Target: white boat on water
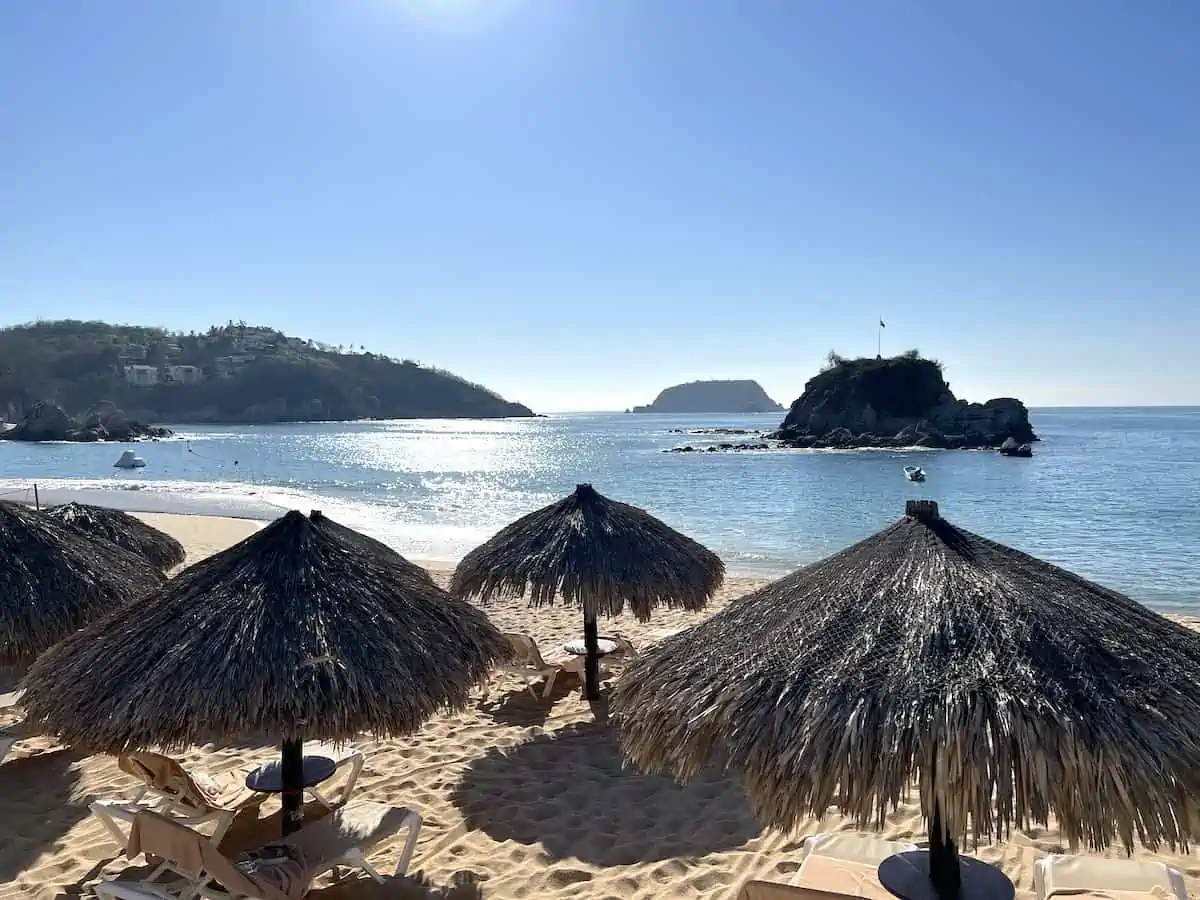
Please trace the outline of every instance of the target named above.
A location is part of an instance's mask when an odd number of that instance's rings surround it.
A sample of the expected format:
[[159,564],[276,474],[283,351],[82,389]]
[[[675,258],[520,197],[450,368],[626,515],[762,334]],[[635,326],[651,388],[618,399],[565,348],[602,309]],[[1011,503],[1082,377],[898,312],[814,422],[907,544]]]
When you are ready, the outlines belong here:
[[132,450],[125,450],[117,461],[113,465],[118,468],[127,469],[132,469],[145,467],[146,463],[144,459],[134,454]]
[[922,468],[918,466],[913,466],[905,466],[903,470],[906,478],[912,482],[924,482],[926,479],[926,474]]

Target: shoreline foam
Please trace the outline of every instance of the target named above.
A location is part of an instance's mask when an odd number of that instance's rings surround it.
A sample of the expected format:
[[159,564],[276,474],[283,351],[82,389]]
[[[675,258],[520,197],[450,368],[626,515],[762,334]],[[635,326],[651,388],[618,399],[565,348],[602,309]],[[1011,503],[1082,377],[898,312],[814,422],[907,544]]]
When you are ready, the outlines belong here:
[[[389,897],[451,896],[507,900],[598,898],[605,900],[693,900],[697,897],[733,900],[741,882],[750,877],[787,880],[799,865],[800,838],[813,832],[851,830],[853,824],[834,812],[802,824],[791,835],[764,829],[754,821],[738,783],[711,772],[685,786],[624,767],[610,729],[598,723],[570,677],[561,679],[550,702],[533,701],[515,676],[501,676],[487,702],[477,701],[461,712],[440,714],[410,738],[379,740],[365,735],[354,744],[366,758],[356,797],[419,809],[425,821],[410,870],[440,893],[431,895],[413,885],[387,891]],[[141,859],[129,863],[87,805],[95,799],[129,796],[136,786],[110,756],[86,756],[38,736],[18,743],[0,773],[0,900],[48,900],[85,893],[88,886],[129,866],[146,872]],[[560,645],[581,631],[580,613],[567,605],[529,609],[522,597],[487,604],[486,611],[501,630],[532,634],[549,660],[562,656]],[[244,518],[149,512],[136,515],[182,540],[191,564],[251,534],[265,523]],[[1067,850],[1054,824],[963,852],[1000,866],[1017,886],[1016,900],[1033,900],[1033,862],[1043,854]],[[602,633],[628,635],[640,650],[715,613],[764,581],[730,576],[707,611],[657,610],[646,626],[627,616],[603,622]],[[278,757],[276,746],[238,745],[194,747],[176,754],[195,770],[218,774],[242,771]],[[925,830],[914,792],[888,817],[880,834],[891,839],[923,840]],[[262,813],[270,818],[239,823],[228,839],[236,850],[278,834],[277,802],[269,799]],[[1154,854],[1137,847],[1136,857],[1158,859],[1181,870],[1193,896],[1200,892],[1200,862],[1194,854]],[[379,895],[362,882],[330,889],[323,879],[311,896],[344,899]],[[393,864],[399,847],[392,843],[371,856],[380,871]],[[445,586],[452,563],[423,562]],[[0,711],[0,726],[17,715]],[[1115,846],[1102,855],[1123,856]]]

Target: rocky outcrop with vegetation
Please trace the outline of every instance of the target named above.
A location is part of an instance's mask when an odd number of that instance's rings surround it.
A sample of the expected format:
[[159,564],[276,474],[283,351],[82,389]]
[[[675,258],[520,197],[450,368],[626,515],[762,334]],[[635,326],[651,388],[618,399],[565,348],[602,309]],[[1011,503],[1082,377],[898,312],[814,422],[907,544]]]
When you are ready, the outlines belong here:
[[[285,335],[273,329],[230,323],[201,333],[175,334],[158,328],[56,320],[0,329],[0,419],[18,423],[17,436],[40,433],[47,427],[65,426],[51,410],[39,409],[32,422],[23,421],[43,402],[58,408],[76,429],[79,440],[110,439],[122,430],[121,422],[259,423],[377,418],[488,418],[534,415],[529,409],[455,375],[408,360],[397,360],[357,348],[333,347]],[[124,411],[115,423],[111,411]]]
[[715,380],[711,381],[699,381],[673,386],[663,390],[651,404],[632,408],[631,413],[687,414],[694,413],[742,413],[749,414],[782,411],[784,407],[770,398],[755,380]]
[[779,430],[770,436],[787,446],[852,448],[913,446],[959,449],[998,449],[1008,438],[1020,444],[1038,440],[1031,427],[1025,405],[1015,398],[996,398],[981,404],[957,399],[944,379],[941,364],[911,351],[899,357],[847,359],[831,354],[829,366],[807,382],[803,394],[793,403]]
[[114,441],[125,442],[143,439],[168,437],[173,434],[168,428],[145,425],[131,419],[122,411],[109,404],[103,404],[79,417],[72,417],[54,403],[40,402],[33,405],[18,423],[6,430],[0,430],[0,438],[9,440],[39,442],[53,441],[92,442]]

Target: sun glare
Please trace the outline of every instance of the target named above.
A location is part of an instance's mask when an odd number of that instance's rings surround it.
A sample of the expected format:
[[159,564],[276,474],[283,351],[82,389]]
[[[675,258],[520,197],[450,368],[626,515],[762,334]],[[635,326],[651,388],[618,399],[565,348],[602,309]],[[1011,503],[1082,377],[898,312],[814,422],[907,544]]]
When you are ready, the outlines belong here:
[[482,31],[498,24],[524,4],[527,0],[398,0],[399,6],[409,17],[432,29],[441,31],[462,33]]

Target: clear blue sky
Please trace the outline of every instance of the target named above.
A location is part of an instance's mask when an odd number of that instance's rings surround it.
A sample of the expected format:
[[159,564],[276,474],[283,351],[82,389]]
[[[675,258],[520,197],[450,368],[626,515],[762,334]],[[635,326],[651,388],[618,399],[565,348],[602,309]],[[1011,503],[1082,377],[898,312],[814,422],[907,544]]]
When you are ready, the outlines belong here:
[[916,347],[943,360],[959,396],[1016,395],[1033,404],[1200,403],[1200,4],[1193,0],[839,1],[793,0],[215,0],[8,0],[0,5],[0,322],[85,316],[195,330],[232,318],[273,325],[289,333],[420,359],[461,373],[541,410],[618,408],[649,400],[666,384],[703,377],[754,377],[786,404],[829,351],[874,354],[877,318],[885,317],[884,352]]

